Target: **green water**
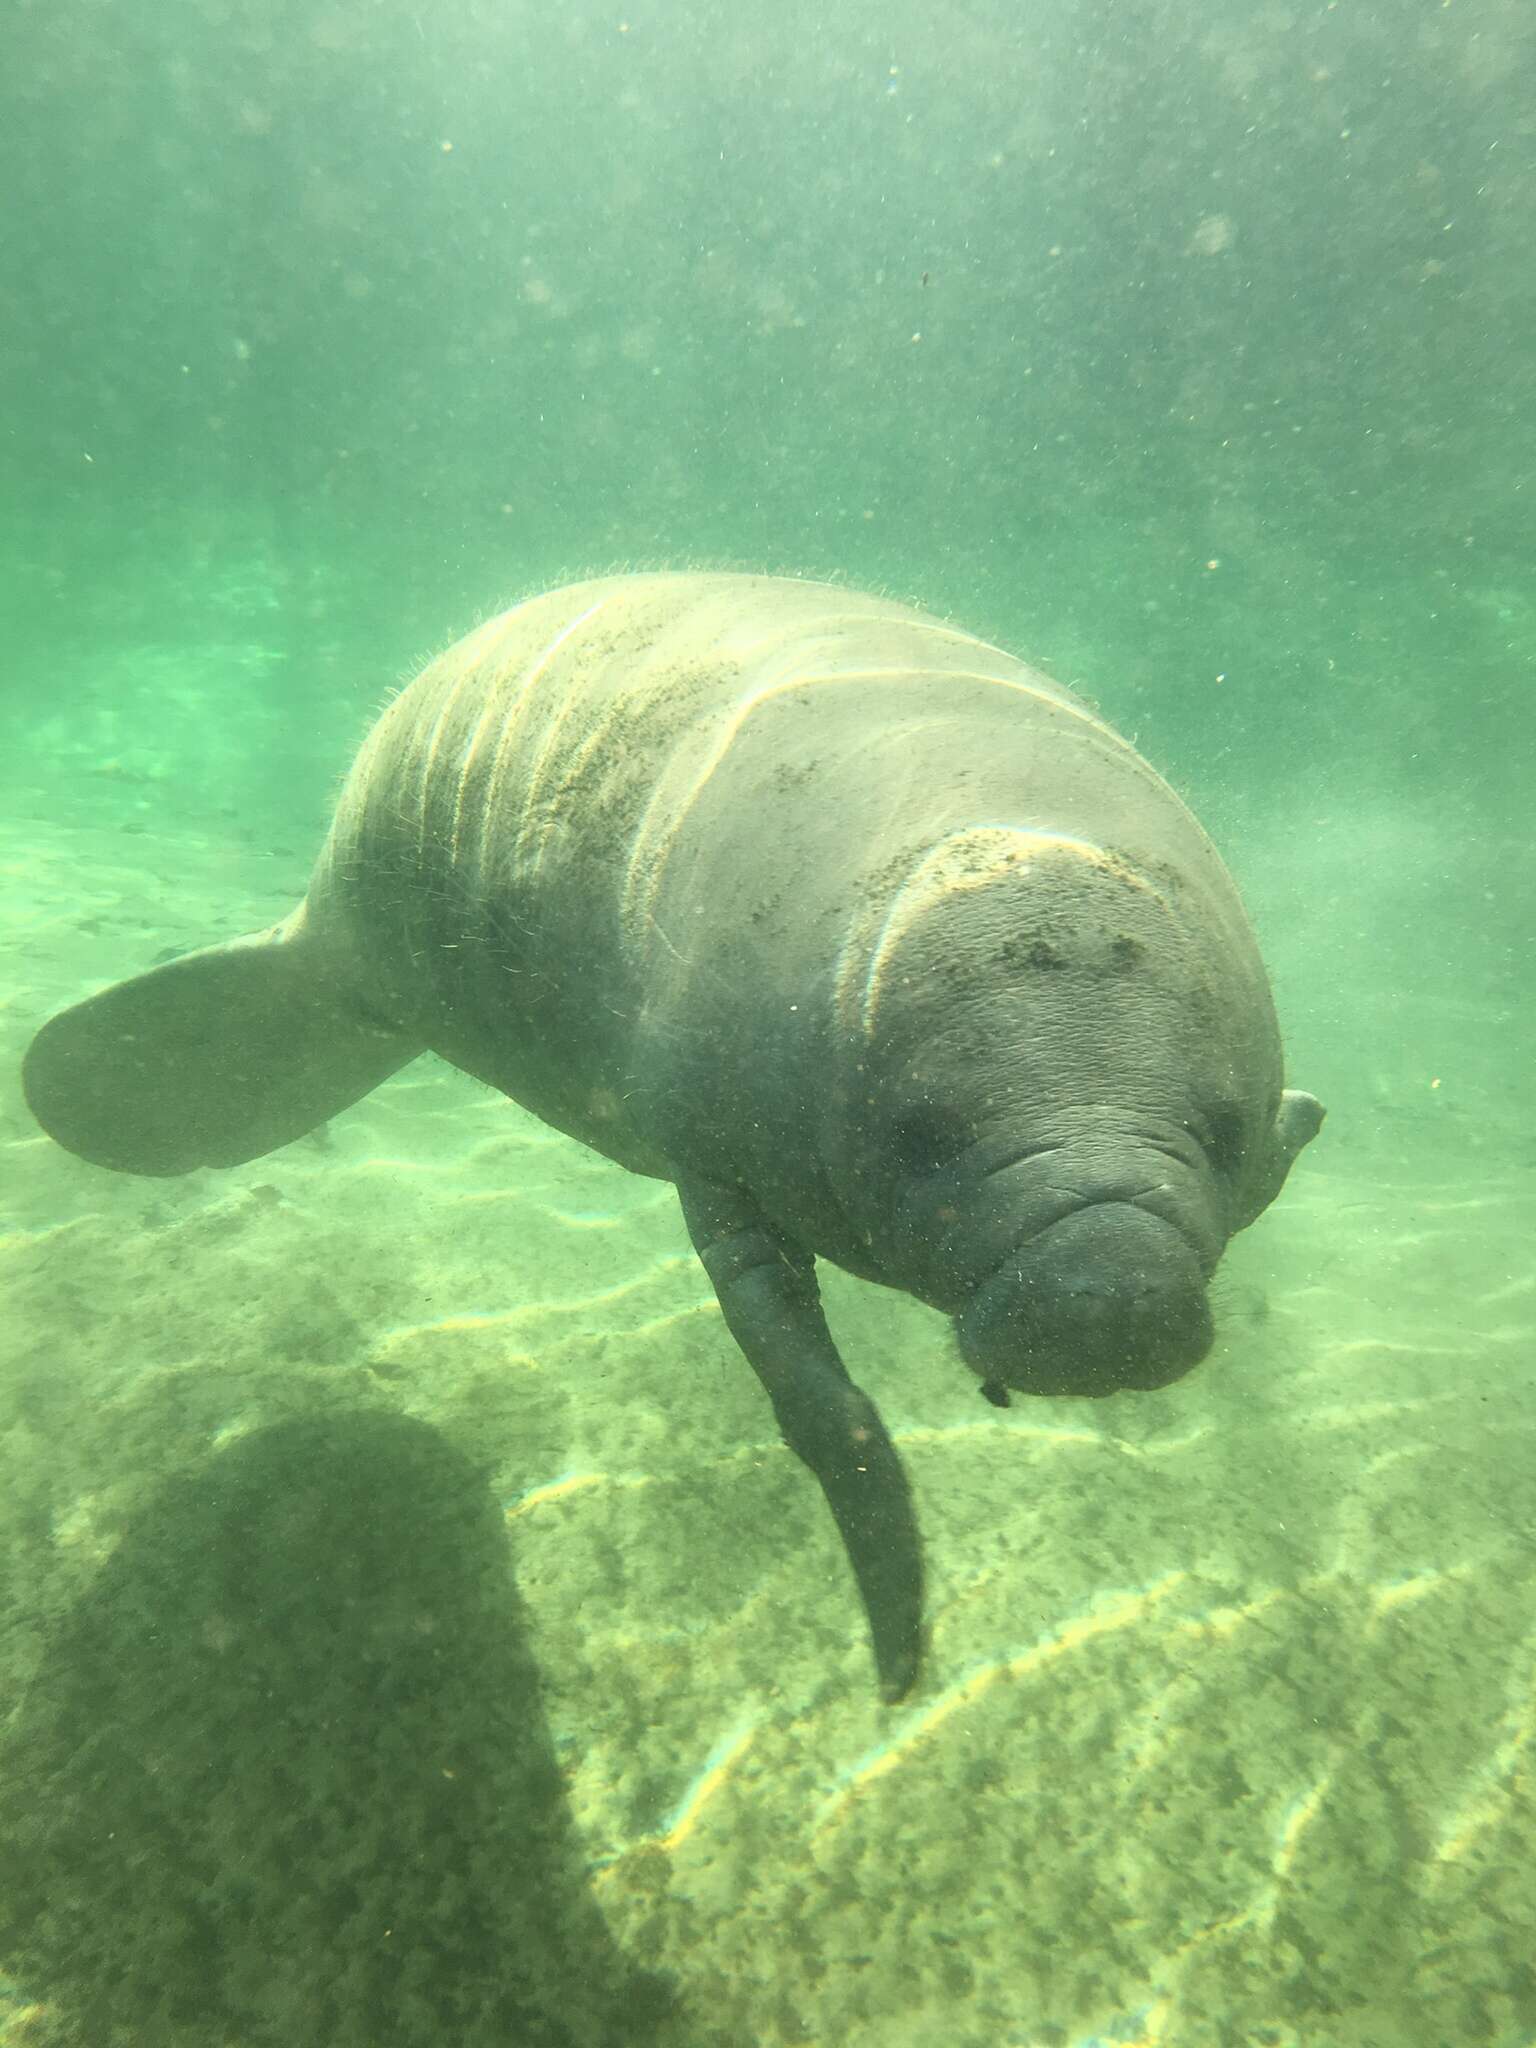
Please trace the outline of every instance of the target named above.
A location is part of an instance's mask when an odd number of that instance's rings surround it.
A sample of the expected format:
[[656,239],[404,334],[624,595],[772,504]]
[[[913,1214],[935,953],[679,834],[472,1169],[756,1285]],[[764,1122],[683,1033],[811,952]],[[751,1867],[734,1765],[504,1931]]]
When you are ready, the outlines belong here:
[[[1530,2048],[1536,2041],[1536,1276],[1533,1272],[1533,787],[1536,20],[1522,0],[1190,8],[1146,4],[503,7],[14,0],[1,75],[0,1102],[0,2040],[33,2048],[475,2048],[658,2041],[670,2048]],[[1086,692],[1188,796],[1240,880],[1274,979],[1292,1078],[1330,1108],[1283,1196],[1223,1262],[1212,1359],[1158,1394],[985,1408],[931,1312],[831,1273],[833,1333],[903,1449],[927,1542],[933,1648],[919,1694],[883,1709],[836,1534],[725,1334],[667,1186],[630,1177],[429,1059],[298,1145],[233,1171],[146,1182],[93,1170],[40,1136],[19,1091],[20,1054],[49,1014],[162,956],[271,922],[296,901],[349,757],[387,693],[457,633],[524,593],[601,569],[697,563],[844,579],[938,609]]]

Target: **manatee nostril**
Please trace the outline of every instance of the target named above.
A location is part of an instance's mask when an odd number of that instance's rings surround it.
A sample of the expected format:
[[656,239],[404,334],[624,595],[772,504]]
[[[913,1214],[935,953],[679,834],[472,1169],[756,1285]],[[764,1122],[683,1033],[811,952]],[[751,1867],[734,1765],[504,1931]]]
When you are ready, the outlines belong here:
[[957,1323],[963,1356],[982,1377],[1032,1392],[1097,1394],[1163,1384],[1195,1365],[1208,1351],[1214,1334],[1200,1262],[1193,1248],[1170,1223],[1130,1204],[1109,1204],[1065,1217],[1019,1247],[975,1293]]

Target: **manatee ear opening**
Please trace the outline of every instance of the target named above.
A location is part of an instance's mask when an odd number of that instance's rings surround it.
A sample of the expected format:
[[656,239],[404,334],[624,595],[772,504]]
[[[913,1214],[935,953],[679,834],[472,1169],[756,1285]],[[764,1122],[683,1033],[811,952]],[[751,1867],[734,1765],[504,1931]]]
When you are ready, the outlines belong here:
[[1327,1112],[1319,1100],[1303,1090],[1283,1091],[1261,1165],[1247,1188],[1232,1225],[1234,1231],[1248,1227],[1278,1195],[1298,1154],[1319,1132]]
[[245,1162],[293,1141],[366,1094],[421,1050],[394,1030],[367,1019],[328,970],[322,950],[296,919],[271,931],[183,956],[126,981],[55,1016],[36,1034],[24,1059],[23,1082],[29,1107],[48,1135],[83,1159],[111,1169],[160,1177]]

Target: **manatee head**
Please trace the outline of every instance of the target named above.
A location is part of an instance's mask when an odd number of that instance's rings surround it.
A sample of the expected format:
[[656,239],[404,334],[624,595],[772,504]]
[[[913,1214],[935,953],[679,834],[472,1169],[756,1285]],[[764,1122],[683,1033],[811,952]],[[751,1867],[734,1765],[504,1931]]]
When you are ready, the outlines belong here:
[[[1050,1119],[1051,1131],[1012,1160],[986,1145],[936,1177],[908,1184],[907,1228],[926,1215],[931,1254],[926,1275],[950,1309],[962,1358],[995,1396],[1002,1389],[1048,1395],[1096,1395],[1161,1386],[1182,1376],[1206,1356],[1215,1336],[1207,1289],[1229,1236],[1263,1206],[1240,1139],[1241,1120],[1229,1112],[1165,1118],[1098,1105]],[[1291,1160],[1321,1120],[1311,1097],[1283,1095],[1260,1142],[1267,1187],[1276,1192]]]
[[1208,1287],[1228,1240],[1266,1207],[1323,1116],[1312,1096],[1282,1090],[1280,1048],[1269,988],[1229,883],[1201,903],[1166,873],[1155,888],[1125,863],[1059,847],[1041,858],[1015,860],[985,885],[939,892],[935,915],[915,920],[872,983],[862,1074],[863,1129],[843,1155],[852,1168],[844,1198],[859,1217],[881,1277],[950,1314],[963,1360],[999,1402],[1005,1391],[1096,1396],[1168,1384],[1201,1362],[1214,1342]]

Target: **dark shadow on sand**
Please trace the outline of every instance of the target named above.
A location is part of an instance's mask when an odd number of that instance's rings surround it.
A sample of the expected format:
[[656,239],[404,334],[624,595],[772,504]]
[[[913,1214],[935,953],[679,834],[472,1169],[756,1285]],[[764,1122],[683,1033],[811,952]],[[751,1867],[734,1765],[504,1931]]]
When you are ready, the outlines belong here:
[[29,2038],[66,2048],[276,2048],[595,2048],[683,2038],[666,1986],[625,1963],[596,1908],[556,1762],[502,1521],[481,1474],[427,1425],[367,1410],[294,1420],[249,1435],[161,1489],[57,1634],[0,1755],[0,1955],[17,1982],[48,2009]]

